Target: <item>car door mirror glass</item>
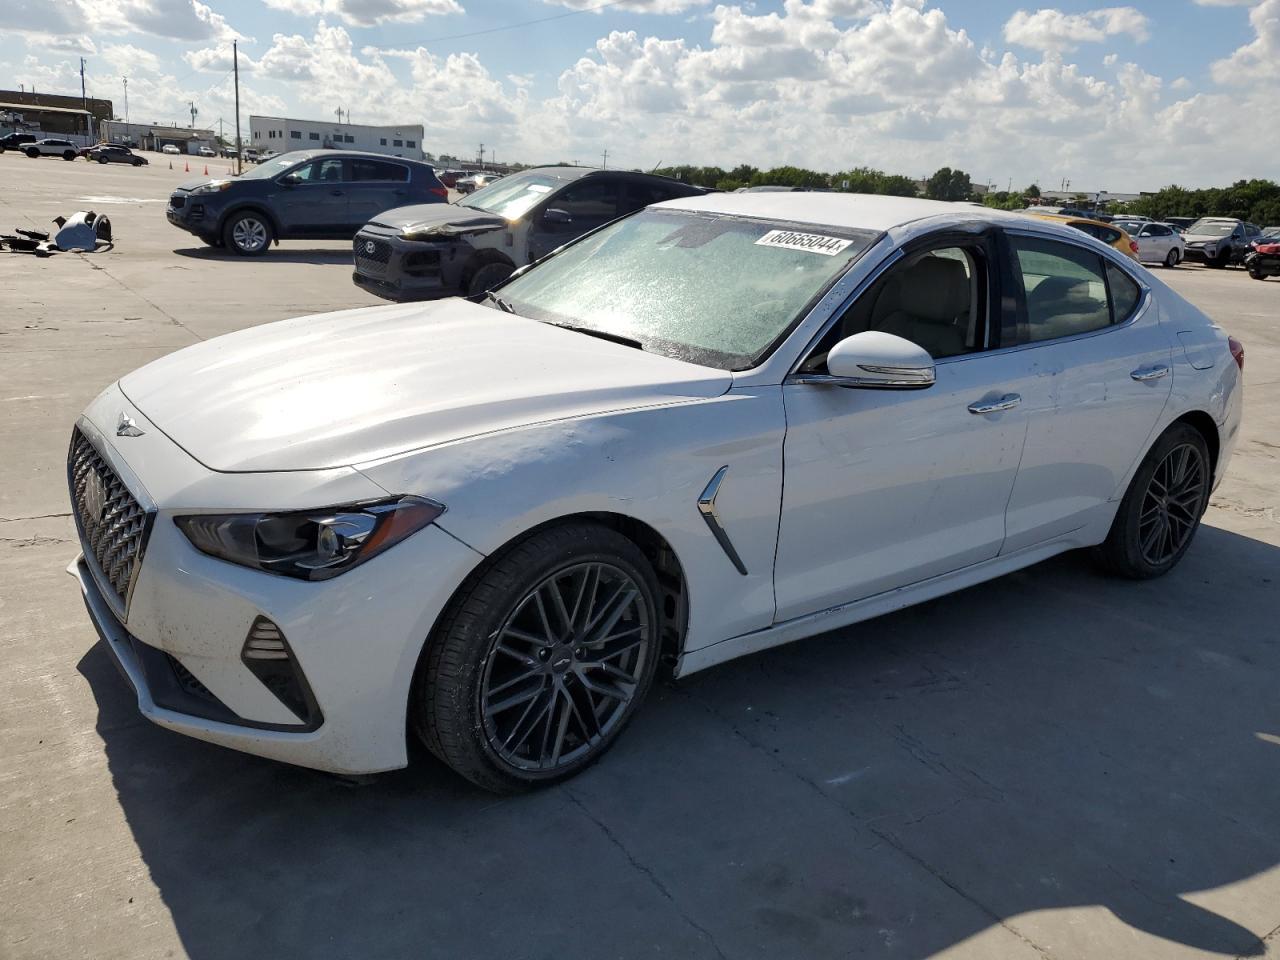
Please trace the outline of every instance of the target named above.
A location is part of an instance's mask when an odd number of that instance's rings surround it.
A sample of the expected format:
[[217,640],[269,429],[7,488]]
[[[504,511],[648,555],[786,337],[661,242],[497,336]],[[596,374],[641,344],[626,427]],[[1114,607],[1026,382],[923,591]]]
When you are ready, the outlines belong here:
[[935,380],[934,360],[924,348],[902,337],[882,331],[864,331],[850,336],[840,341],[829,351],[826,362],[829,382],[842,386],[871,389],[921,389],[931,386]]
[[303,182],[301,177],[296,173],[288,173],[281,177],[279,182],[286,187],[291,187],[299,185]]
[[544,212],[542,218],[545,223],[551,225],[565,225],[573,223],[573,216],[564,210],[557,208],[550,208]]

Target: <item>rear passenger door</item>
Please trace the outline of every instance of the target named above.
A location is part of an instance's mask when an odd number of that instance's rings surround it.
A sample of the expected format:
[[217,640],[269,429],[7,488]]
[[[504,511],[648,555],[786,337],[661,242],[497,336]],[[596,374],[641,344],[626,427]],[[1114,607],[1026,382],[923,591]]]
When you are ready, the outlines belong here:
[[1002,553],[1008,553],[1100,523],[1114,512],[1114,501],[1123,495],[1131,468],[1145,454],[1172,387],[1171,343],[1159,322],[1157,302],[1135,276],[1095,250],[1060,239],[1007,230],[1017,316],[1014,350],[1025,354],[1035,375],[1021,389],[1028,421],[1027,438],[1006,514],[1006,538]]
[[404,164],[367,158],[351,158],[349,162],[352,176],[347,187],[348,207],[348,226],[353,234],[380,213],[408,203],[409,169]]

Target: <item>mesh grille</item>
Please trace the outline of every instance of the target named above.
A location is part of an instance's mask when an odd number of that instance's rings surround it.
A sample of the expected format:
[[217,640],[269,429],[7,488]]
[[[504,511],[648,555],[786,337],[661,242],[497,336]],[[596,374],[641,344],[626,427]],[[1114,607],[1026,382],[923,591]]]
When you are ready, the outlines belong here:
[[179,209],[183,207],[185,203],[185,197],[181,195],[175,194],[170,197],[169,204],[170,208]]
[[353,243],[353,250],[356,268],[361,274],[376,276],[384,276],[391,254],[391,245],[385,241],[357,236]]
[[70,493],[84,552],[93,557],[105,580],[122,604],[126,603],[130,586],[141,560],[147,521],[146,512],[103,458],[77,428],[73,434],[68,460]]

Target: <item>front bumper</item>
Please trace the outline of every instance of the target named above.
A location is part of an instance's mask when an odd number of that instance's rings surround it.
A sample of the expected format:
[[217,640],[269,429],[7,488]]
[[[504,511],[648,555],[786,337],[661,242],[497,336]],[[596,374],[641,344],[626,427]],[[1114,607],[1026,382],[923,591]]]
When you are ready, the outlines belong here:
[[194,235],[211,237],[216,236],[221,212],[221,208],[216,208],[204,198],[182,193],[174,193],[170,198],[166,206],[166,217],[169,223]]
[[[172,521],[175,514],[199,512],[190,497],[220,511],[250,510],[266,488],[303,483],[313,490],[291,492],[297,508],[332,502],[333,482],[345,488],[340,500],[351,498],[352,485],[380,490],[364,477],[313,478],[217,474],[200,466],[129,405],[124,409],[146,432],[142,436],[112,443],[110,461],[124,464],[144,485],[157,511],[125,611],[118,613],[106,596],[97,571],[81,557],[68,570],[80,583],[86,607],[107,649],[135,690],[140,712],[155,723],[196,738],[260,756],[332,772],[368,773],[401,767],[407,762],[406,717],[413,675],[422,646],[456,586],[482,557],[436,526],[430,526],[381,555],[333,580],[314,583],[274,576],[208,557],[195,549]],[[314,709],[291,710],[246,661],[247,636],[263,618],[279,628]],[[80,425],[98,446],[109,443],[86,417]],[[104,394],[109,410],[128,403],[116,387]],[[103,397],[88,412],[100,423]]]
[[462,283],[463,271],[472,250],[463,238],[438,242],[406,241],[390,231],[381,231],[366,226],[353,238],[354,283],[379,297],[395,301],[415,301],[463,294]]

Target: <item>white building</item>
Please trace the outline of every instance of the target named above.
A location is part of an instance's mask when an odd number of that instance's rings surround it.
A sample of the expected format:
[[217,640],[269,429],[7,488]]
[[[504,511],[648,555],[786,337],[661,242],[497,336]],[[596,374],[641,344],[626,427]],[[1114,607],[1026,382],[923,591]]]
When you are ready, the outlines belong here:
[[249,137],[245,144],[261,152],[271,150],[280,153],[303,149],[350,149],[423,160],[423,126],[406,124],[382,126],[295,119],[251,115]]

